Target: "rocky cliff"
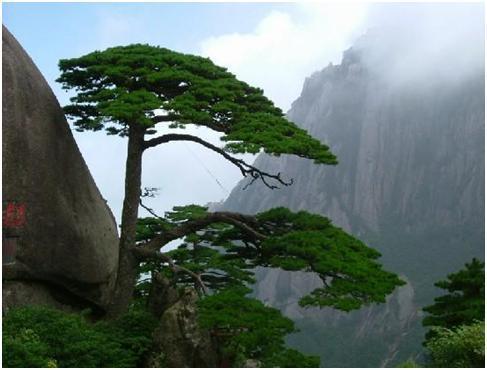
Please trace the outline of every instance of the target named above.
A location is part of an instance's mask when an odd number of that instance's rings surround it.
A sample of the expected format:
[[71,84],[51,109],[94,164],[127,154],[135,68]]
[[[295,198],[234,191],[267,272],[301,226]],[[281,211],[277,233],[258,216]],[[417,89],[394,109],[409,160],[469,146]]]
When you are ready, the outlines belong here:
[[2,161],[3,189],[3,307],[28,304],[46,304],[63,307],[92,305],[102,308],[108,301],[115,277],[118,260],[118,238],[115,220],[95,184],[73,138],[63,112],[50,88],[32,61],[8,30],[2,29],[3,52],[2,56],[3,74]]
[[[341,65],[330,65],[306,79],[301,95],[293,104],[287,117],[329,145],[340,161],[337,166],[317,166],[308,161],[287,156],[279,158],[260,155],[255,164],[264,170],[286,174],[294,179],[294,186],[272,191],[257,183],[243,192],[246,179],[233,190],[223,208],[251,214],[276,206],[286,206],[294,210],[305,209],[328,216],[337,224],[363,240],[383,254],[382,261],[387,268],[398,273],[410,283],[391,296],[385,305],[365,308],[355,313],[345,314],[330,310],[303,310],[296,305],[297,297],[313,287],[314,281],[306,276],[275,271],[261,271],[256,294],[299,322],[302,332],[290,337],[289,342],[303,351],[321,355],[323,366],[343,367],[388,366],[418,354],[421,349],[422,332],[420,308],[431,302],[436,292],[433,288],[433,282],[458,269],[473,256],[483,256],[484,238],[484,70],[476,70],[461,78],[441,79],[432,76],[423,80],[402,78],[399,84],[384,73],[390,58],[385,54],[380,58],[370,51],[379,44],[370,35],[345,52]],[[389,49],[383,47],[381,52],[387,53]]]

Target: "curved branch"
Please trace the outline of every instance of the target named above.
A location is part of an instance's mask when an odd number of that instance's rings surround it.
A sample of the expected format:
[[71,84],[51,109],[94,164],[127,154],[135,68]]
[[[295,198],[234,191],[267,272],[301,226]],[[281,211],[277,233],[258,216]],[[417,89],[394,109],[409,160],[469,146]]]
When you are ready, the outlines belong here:
[[266,238],[265,235],[255,230],[251,225],[257,225],[257,221],[254,217],[230,212],[216,212],[214,213],[208,213],[206,216],[199,219],[188,221],[170,230],[164,232],[158,235],[146,243],[141,245],[141,248],[153,251],[157,251],[163,246],[173,240],[175,240],[202,229],[213,223],[221,222],[233,225],[238,228],[254,240],[262,240]]
[[149,213],[156,218],[162,221],[165,221],[164,218],[163,218],[157,214],[155,212],[153,209],[145,205],[142,201],[142,199],[139,200],[139,205],[143,208]]
[[158,251],[154,251],[139,247],[135,247],[132,249],[136,257],[140,260],[146,260],[150,259],[164,262],[168,264],[170,268],[174,273],[181,272],[185,273],[189,275],[194,279],[196,283],[202,290],[205,295],[209,291],[202,280],[200,275],[184,267],[175,264],[171,257],[165,254]]
[[287,186],[292,185],[293,179],[286,181],[281,178],[281,173],[273,174],[268,173],[248,164],[244,161],[236,158],[230,155],[223,149],[216,146],[198,137],[187,134],[176,134],[167,134],[148,140],[144,142],[144,150],[165,143],[172,141],[193,141],[219,154],[239,168],[239,169],[244,177],[250,176],[253,179],[243,188],[245,189],[252,184],[258,179],[261,179],[265,186],[271,189],[277,189],[278,186],[271,184],[266,180],[270,179],[274,180],[282,185]]

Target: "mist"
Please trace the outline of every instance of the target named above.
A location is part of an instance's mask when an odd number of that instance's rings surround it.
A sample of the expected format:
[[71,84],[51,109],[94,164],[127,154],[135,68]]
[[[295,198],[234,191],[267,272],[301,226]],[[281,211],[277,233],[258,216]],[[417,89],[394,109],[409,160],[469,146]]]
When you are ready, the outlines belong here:
[[479,75],[484,69],[485,36],[484,31],[484,5],[480,3],[460,4],[461,3],[425,4],[412,3],[396,4],[374,4],[369,7],[366,23],[367,33],[356,41],[354,48],[363,51],[363,60],[371,73],[387,82],[391,86],[404,86],[404,84],[416,87],[435,86],[454,83]]

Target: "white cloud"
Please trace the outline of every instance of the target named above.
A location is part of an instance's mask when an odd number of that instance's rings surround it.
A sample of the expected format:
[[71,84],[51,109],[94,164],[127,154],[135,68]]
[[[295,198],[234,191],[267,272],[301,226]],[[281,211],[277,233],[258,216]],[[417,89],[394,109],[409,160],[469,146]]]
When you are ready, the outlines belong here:
[[482,3],[415,4],[383,4],[371,7],[368,24],[378,31],[370,42],[363,45],[367,51],[363,56],[370,70],[393,85],[400,86],[407,84],[416,89],[420,86],[424,87],[432,84],[457,82],[466,78],[478,76],[479,71],[484,69],[485,32],[484,25],[484,7]]
[[366,14],[366,6],[359,4],[350,5],[307,3],[298,4],[294,12],[271,11],[252,32],[227,34],[206,39],[201,44],[201,54],[210,57],[215,63],[226,67],[239,78],[253,85],[263,88],[267,96],[285,110],[289,109],[291,102],[298,97],[305,77],[331,62],[336,63],[340,61],[342,53],[362,30]]

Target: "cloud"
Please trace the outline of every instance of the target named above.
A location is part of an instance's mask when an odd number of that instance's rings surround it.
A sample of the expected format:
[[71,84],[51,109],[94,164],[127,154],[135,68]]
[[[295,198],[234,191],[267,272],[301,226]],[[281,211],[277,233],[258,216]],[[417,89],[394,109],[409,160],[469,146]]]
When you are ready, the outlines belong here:
[[397,86],[403,86],[405,83],[415,87],[460,81],[471,76],[478,76],[479,71],[484,69],[485,32],[484,27],[484,8],[482,3],[458,4],[384,4],[371,6],[367,23],[373,32],[357,44],[365,50],[365,58],[369,68],[382,78]]
[[343,50],[350,46],[353,40],[361,31],[366,15],[367,6],[359,4],[348,5],[309,3],[297,4],[295,12],[272,11],[260,21],[253,31],[246,33],[232,33],[209,38],[201,42],[201,54],[210,57],[215,63],[226,67],[239,78],[255,86],[263,88],[267,96],[286,111],[294,99],[298,97],[305,77],[331,62],[336,63],[340,62]]
[[299,3],[293,12],[272,11],[252,31],[245,33],[231,33],[205,39],[201,43],[201,54],[209,57],[216,63],[226,67],[239,78],[253,85],[263,88],[267,96],[285,111],[298,96],[305,78],[330,63],[340,63],[343,51],[349,47],[369,29],[376,32],[373,37],[357,43],[357,47],[363,46],[369,50],[365,61],[370,68],[393,85],[401,86],[405,83],[413,85],[418,82],[437,83],[450,83],[478,74],[479,68],[484,68],[484,4],[439,3],[423,4],[414,3],[368,4],[339,4]]

